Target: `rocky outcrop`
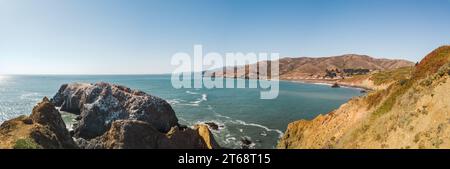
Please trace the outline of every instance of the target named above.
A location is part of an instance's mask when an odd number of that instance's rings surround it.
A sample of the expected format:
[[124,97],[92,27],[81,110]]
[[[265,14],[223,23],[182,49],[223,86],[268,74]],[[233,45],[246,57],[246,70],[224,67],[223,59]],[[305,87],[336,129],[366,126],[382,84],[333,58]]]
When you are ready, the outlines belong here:
[[164,99],[149,95],[141,91],[133,90],[129,88],[117,85],[113,85],[106,83],[89,84],[74,83],[63,85],[55,96],[53,97],[52,102],[57,106],[61,107],[60,111],[65,111],[80,115],[78,123],[74,127],[74,136],[89,139],[100,136],[110,128],[113,121],[120,120],[136,120],[145,122],[149,124],[158,131],[164,133],[168,132],[172,127],[177,126],[178,120],[171,106]]
[[77,118],[78,122],[73,125],[73,136],[80,148],[91,149],[215,149],[220,148],[206,125],[198,125],[191,128],[180,125],[173,109],[166,101],[157,97],[149,95],[141,91],[133,90],[122,86],[105,83],[89,84],[73,83],[63,85],[51,101],[56,105],[61,106],[60,110],[79,115]]
[[56,149],[71,149],[78,148],[67,130],[59,112],[55,108],[53,104],[45,97],[42,102],[38,103],[34,108],[31,115],[29,117],[23,116],[4,122],[0,127],[0,148],[33,148]]
[[81,148],[92,149],[216,149],[220,148],[214,139],[212,135],[206,126],[195,126],[193,129],[189,128],[181,129],[177,127],[173,127],[169,132],[165,134],[158,131],[151,125],[145,122],[134,120],[118,120],[113,123],[109,131],[103,135],[95,139],[87,140],[81,138],[76,140]]
[[[393,82],[387,81],[389,85],[387,88],[375,90],[366,95],[351,100],[336,110],[326,115],[321,115],[310,121],[302,120],[289,124],[285,134],[277,146],[282,149],[335,148],[450,148],[450,101],[448,95],[450,91],[450,51],[450,46],[443,46],[432,52],[410,71],[409,76],[403,76]],[[396,72],[382,74],[383,78],[375,77],[372,78],[384,83],[386,79],[394,77]]]

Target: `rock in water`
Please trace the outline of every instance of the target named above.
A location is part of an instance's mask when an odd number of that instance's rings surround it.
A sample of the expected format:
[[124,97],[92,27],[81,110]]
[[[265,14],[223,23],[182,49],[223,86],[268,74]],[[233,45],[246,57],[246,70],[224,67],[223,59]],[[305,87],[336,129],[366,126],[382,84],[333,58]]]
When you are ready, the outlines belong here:
[[331,87],[332,88],[340,88],[339,84],[338,83],[334,83]]
[[23,116],[10,120],[4,122],[0,127],[0,148],[34,148],[57,149],[67,148],[72,149],[78,148],[69,133],[58,111],[56,110],[54,105],[45,97],[42,102],[38,103],[33,109],[32,113],[29,117]]
[[251,148],[251,146],[253,143],[249,137],[242,137],[241,140],[241,144],[242,144],[241,148],[243,149],[247,149]]
[[211,122],[206,122],[205,124],[209,126],[212,130],[217,130],[215,131],[219,130],[219,125],[215,124],[217,123]]
[[151,125],[157,131],[164,133],[168,132],[171,128],[178,125],[178,120],[172,108],[169,103],[162,99],[154,96],[149,95],[141,91],[133,90],[126,87],[104,83],[89,84],[75,83],[62,85],[57,94],[53,97],[52,101],[56,106],[60,106],[62,111],[66,111],[75,114],[79,114],[81,117],[79,122],[74,128],[74,137],[80,137],[86,139],[91,139],[102,135],[110,129],[112,122],[119,120],[137,120],[145,122]]

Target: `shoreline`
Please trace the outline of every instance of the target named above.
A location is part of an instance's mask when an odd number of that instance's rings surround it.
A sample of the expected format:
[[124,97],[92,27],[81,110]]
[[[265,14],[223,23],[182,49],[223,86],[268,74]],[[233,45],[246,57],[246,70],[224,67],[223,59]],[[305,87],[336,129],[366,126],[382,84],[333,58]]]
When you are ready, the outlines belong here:
[[343,87],[351,88],[361,90],[370,91],[375,90],[367,87],[357,85],[353,85],[337,81],[338,80],[327,80],[309,79],[298,79],[294,80],[282,79],[284,80],[279,80],[281,81],[298,83],[311,84],[321,85],[325,85],[330,86],[336,83],[340,86]]
[[[351,88],[361,90],[367,91],[371,91],[375,90],[375,89],[359,85],[353,85],[346,83],[340,82],[337,80],[329,80],[311,79],[276,79],[276,81],[280,81],[297,83],[310,84],[321,85],[325,85],[330,86],[336,83],[341,87]],[[242,78],[224,77],[220,77],[223,78],[235,79],[252,80],[265,80],[263,79],[254,79],[252,78],[248,79]]]

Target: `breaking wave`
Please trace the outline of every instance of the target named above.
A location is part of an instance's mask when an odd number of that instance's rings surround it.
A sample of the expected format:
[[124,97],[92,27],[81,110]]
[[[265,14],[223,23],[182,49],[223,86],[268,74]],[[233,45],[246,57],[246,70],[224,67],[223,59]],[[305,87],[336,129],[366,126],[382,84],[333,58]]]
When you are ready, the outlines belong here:
[[265,126],[259,124],[253,123],[248,123],[241,120],[236,120],[234,121],[230,121],[233,123],[242,125],[246,126],[250,126],[257,127],[261,128],[267,131],[268,132],[276,132],[278,133],[280,138],[282,137],[284,133],[281,131],[277,129],[271,129]]

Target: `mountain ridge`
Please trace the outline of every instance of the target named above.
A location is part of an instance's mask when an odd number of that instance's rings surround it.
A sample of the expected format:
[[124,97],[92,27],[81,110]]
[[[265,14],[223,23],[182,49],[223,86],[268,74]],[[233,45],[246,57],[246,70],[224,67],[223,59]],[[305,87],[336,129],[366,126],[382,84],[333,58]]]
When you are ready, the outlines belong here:
[[[279,80],[318,80],[329,79],[334,80],[348,78],[349,74],[342,72],[346,69],[364,70],[369,72],[390,70],[402,67],[413,66],[414,63],[406,60],[396,59],[374,58],[367,55],[349,54],[334,56],[326,57],[286,57],[278,60],[279,66]],[[225,67],[217,70],[206,71],[206,76],[222,77],[233,78],[262,79],[266,76],[270,76],[270,71],[265,69],[266,65],[271,64],[271,61],[261,61],[257,63],[233,67]],[[258,67],[262,65],[261,71],[248,70],[251,67]],[[333,70],[335,74],[334,76],[326,76],[330,74],[329,70]]]

